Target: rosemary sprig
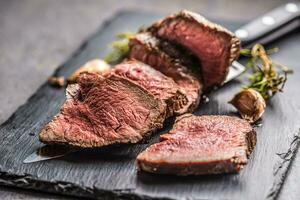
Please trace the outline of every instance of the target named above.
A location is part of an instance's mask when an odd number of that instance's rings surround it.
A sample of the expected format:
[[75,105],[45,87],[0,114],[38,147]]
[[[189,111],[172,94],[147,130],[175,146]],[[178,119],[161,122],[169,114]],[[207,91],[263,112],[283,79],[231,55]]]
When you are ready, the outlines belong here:
[[120,62],[125,58],[126,58],[129,52],[129,42],[130,38],[134,36],[136,34],[128,32],[124,32],[117,35],[116,36],[116,40],[112,42],[109,46],[112,50],[104,59],[107,63],[112,64],[116,64]]
[[278,92],[282,92],[286,81],[287,81],[287,75],[293,72],[287,68],[280,64],[273,62],[269,56],[269,55],[273,53],[278,52],[278,48],[274,48],[269,50],[265,50],[265,48],[260,44],[256,44],[250,49],[241,49],[240,54],[244,56],[249,57],[249,61],[247,63],[248,68],[252,69],[252,74],[249,78],[249,85],[246,86],[245,89],[251,88],[259,92],[263,97],[266,100],[273,96]]

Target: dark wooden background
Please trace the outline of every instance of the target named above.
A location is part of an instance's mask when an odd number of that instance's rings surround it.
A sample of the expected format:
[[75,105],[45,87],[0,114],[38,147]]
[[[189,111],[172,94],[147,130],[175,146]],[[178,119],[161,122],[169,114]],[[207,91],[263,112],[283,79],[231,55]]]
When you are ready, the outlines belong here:
[[[156,0],[143,1],[139,0],[125,0],[119,1],[115,0],[101,1],[68,0],[59,1],[27,0],[23,1],[11,0],[1,0],[0,5],[0,119],[0,123],[4,122],[15,110],[19,106],[25,102],[55,69],[58,65],[65,61],[72,52],[77,49],[81,42],[95,31],[103,21],[114,14],[117,10],[133,8],[167,13],[184,8],[193,10],[214,18],[250,20],[287,1],[277,0],[262,1],[257,0],[247,1],[248,0],[230,1],[211,0],[203,1],[184,1],[174,0],[170,1]],[[300,156],[298,155],[294,161],[288,177],[279,198],[282,199],[298,199],[300,195],[299,185],[300,171]],[[66,199],[66,197],[51,195],[0,186],[0,199]]]

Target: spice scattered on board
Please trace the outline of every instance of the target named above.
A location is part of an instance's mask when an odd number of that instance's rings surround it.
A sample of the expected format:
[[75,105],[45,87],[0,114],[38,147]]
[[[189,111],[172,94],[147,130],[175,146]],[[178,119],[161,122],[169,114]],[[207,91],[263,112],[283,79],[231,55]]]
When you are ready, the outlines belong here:
[[50,77],[48,80],[48,81],[50,84],[51,85],[55,87],[58,87],[59,88],[64,86],[65,84],[65,78],[62,76],[56,77],[52,76],[54,77]]

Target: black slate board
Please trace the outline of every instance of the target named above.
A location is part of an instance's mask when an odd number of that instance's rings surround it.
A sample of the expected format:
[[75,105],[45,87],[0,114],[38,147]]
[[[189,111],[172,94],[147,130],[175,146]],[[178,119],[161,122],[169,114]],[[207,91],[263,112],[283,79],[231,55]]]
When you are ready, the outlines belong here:
[[[211,176],[187,177],[161,176],[137,172],[135,165],[135,156],[153,142],[158,141],[159,134],[166,132],[171,126],[171,120],[165,124],[165,128],[155,135],[148,144],[129,145],[77,152],[63,158],[49,161],[29,164],[21,163],[24,159],[42,145],[38,140],[38,132],[58,111],[64,100],[65,94],[64,89],[56,89],[51,87],[46,83],[0,127],[0,184],[63,194],[103,199],[121,198],[126,199],[259,199],[274,199],[278,194],[286,176],[290,164],[299,144],[300,93],[298,88],[300,84],[299,73],[299,64],[296,60],[300,50],[300,36],[298,31],[275,43],[282,50],[273,58],[294,69],[295,74],[289,78],[285,93],[278,95],[271,100],[262,121],[262,126],[257,128],[258,138],[258,144],[250,159],[249,164],[240,174]],[[90,59],[104,56],[109,51],[106,47],[109,42],[113,40],[116,33],[126,31],[135,31],[142,25],[146,25],[162,16],[156,14],[129,11],[122,12],[106,23],[64,64],[54,74],[68,76],[77,68]],[[218,90],[209,94],[209,102],[202,104],[197,111],[196,115],[207,114],[225,114],[234,115],[234,109],[226,103],[240,87],[245,76],[230,83]],[[236,29],[242,23],[220,21],[220,23],[232,30]]]

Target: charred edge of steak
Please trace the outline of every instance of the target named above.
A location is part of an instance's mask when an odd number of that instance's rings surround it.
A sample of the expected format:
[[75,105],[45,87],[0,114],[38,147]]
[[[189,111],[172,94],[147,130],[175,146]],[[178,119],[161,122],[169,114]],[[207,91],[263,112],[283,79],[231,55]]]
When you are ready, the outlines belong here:
[[[160,113],[149,125],[144,127],[141,131],[139,135],[131,138],[119,139],[109,141],[105,141],[100,143],[94,143],[82,141],[71,141],[65,138],[64,133],[58,133],[53,130],[52,125],[57,123],[57,119],[63,115],[64,109],[64,105],[69,101],[84,101],[84,98],[89,94],[87,94],[90,89],[89,87],[93,87],[95,79],[92,80],[86,77],[92,73],[83,73],[79,78],[79,84],[72,84],[67,87],[66,94],[66,101],[62,106],[60,111],[41,131],[39,135],[39,140],[45,144],[50,144],[67,145],[82,148],[90,148],[101,147],[115,144],[119,144],[136,143],[148,137],[158,129],[163,128],[163,123],[166,117],[165,103],[157,99],[151,94],[146,90],[133,82],[129,79],[122,77],[116,75],[110,76],[109,80],[99,75],[96,76],[101,80],[96,81],[110,81],[113,85],[117,81],[123,81],[125,85],[130,88],[134,88],[135,92],[136,92],[140,95],[145,95],[145,102],[154,102],[155,106],[159,111]],[[81,89],[88,90],[83,95]]]
[[[145,30],[154,34],[155,36],[160,37],[158,33],[159,29],[163,26],[168,26],[175,21],[178,19],[182,19],[193,23],[195,22],[204,29],[209,31],[212,34],[218,34],[228,38],[230,45],[229,49],[230,53],[229,53],[227,61],[226,68],[222,69],[219,73],[223,75],[220,77],[215,81],[213,85],[208,84],[207,86],[205,82],[204,81],[205,86],[205,90],[211,89],[214,86],[219,86],[223,84],[229,71],[229,67],[233,61],[237,59],[239,56],[241,45],[240,39],[235,36],[232,32],[221,26],[217,24],[211,22],[200,15],[186,10],[184,10],[180,12],[169,16],[168,17],[158,21],[151,26],[147,29]],[[201,75],[205,76],[204,72],[203,74]],[[165,39],[169,39],[167,38],[162,38]],[[202,79],[205,81],[205,78]],[[202,66],[202,68],[204,67],[206,66]],[[203,72],[203,68],[201,71]]]
[[[130,59],[120,64],[115,66],[107,76],[114,74],[127,78],[131,80],[142,87],[149,92],[166,103],[166,118],[170,117],[177,113],[177,111],[183,108],[189,102],[184,92],[176,82],[170,77],[166,76],[159,71],[153,68],[146,64],[136,60]],[[160,84],[156,82],[159,80]],[[150,82],[154,81],[154,83]]]
[[257,136],[255,131],[253,130],[249,132],[248,132],[246,136],[248,146],[247,151],[247,153],[248,159],[250,155],[254,149],[256,145],[257,140]]
[[188,104],[188,100],[184,94],[180,91],[177,91],[175,96],[174,94],[174,96],[170,98],[165,101],[167,105],[167,118],[172,116],[178,114],[178,112],[182,109]]
[[[140,33],[130,40],[130,49],[131,49],[129,57],[132,59],[136,59],[146,63],[167,76],[173,78],[176,83],[186,92],[190,92],[188,99],[188,104],[181,109],[175,112],[176,115],[180,115],[189,112],[193,112],[195,108],[199,105],[202,90],[201,77],[200,72],[196,70],[192,71],[191,69],[196,69],[196,67],[187,68],[186,65],[195,65],[194,58],[189,58],[189,56],[182,56],[176,57],[179,55],[184,55],[184,53],[175,46],[165,41],[161,41],[153,36],[148,32],[143,32],[145,33]],[[168,54],[164,52],[168,50]],[[173,56],[168,55],[172,54]]]
[[140,159],[138,158],[136,162],[137,165],[139,170],[142,170],[150,173],[159,174],[175,174],[179,176],[198,175],[214,174],[229,173],[236,173],[242,170],[246,163],[242,163],[235,159],[223,160],[222,162],[216,161],[217,162],[201,163],[193,163],[192,165],[184,163],[180,164],[164,163],[159,163],[159,164]]

